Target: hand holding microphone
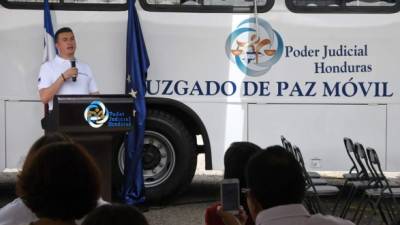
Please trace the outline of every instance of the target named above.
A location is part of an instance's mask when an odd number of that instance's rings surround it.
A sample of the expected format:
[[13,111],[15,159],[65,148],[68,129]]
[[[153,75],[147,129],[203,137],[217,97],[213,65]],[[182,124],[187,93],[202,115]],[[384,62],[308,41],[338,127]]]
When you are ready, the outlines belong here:
[[[76,77],[78,73],[78,71],[76,67],[71,67],[69,68],[62,73],[62,76],[65,82],[67,80],[70,78],[72,78],[73,81],[76,82]],[[72,62],[71,60],[71,64],[72,66]]]

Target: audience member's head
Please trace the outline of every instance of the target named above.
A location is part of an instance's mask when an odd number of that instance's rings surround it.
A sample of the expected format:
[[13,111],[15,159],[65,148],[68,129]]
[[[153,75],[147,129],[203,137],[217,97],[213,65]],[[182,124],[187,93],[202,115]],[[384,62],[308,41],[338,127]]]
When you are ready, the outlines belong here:
[[[239,179],[240,188],[246,188],[247,186],[245,175],[245,169],[248,161],[251,157],[257,153],[262,150],[259,146],[253,143],[249,142],[233,142],[230,146],[225,153],[224,158],[224,178],[227,179],[235,178]],[[245,195],[240,194],[240,202],[246,211],[248,211],[247,203]]]
[[87,216],[81,225],[108,225],[112,224],[113,225],[148,225],[147,221],[143,214],[134,207],[127,205],[123,205],[116,204],[112,205],[104,205],[97,208],[87,215]]
[[224,179],[234,178],[238,178],[241,186],[246,187],[245,171],[246,165],[248,161],[254,154],[262,150],[259,146],[250,142],[233,142],[230,146],[225,153],[224,158]]
[[25,161],[22,171],[18,176],[16,186],[17,194],[39,219],[46,218],[55,220],[70,221],[78,219],[82,217],[95,208],[100,195],[100,171],[92,158],[82,146],[69,142],[59,142],[46,145],[39,149]]
[[300,165],[296,160],[293,155],[280,146],[271,146],[252,157],[249,161],[247,165],[246,175],[248,184],[250,191],[247,200],[253,220],[259,211],[273,207],[282,205],[302,203],[305,192],[305,182]]
[[39,149],[46,145],[58,142],[68,142],[72,143],[73,142],[71,138],[66,135],[62,133],[56,132],[52,132],[54,133],[49,133],[42,136],[34,142],[34,143],[29,150],[27,155],[25,161],[30,161],[30,159],[33,155],[37,153]]

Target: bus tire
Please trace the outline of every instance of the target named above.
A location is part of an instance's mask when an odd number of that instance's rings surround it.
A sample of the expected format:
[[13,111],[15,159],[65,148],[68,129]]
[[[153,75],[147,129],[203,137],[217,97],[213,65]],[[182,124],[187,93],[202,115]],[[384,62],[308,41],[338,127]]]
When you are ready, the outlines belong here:
[[[166,112],[158,110],[148,110],[146,122],[146,127],[144,141],[144,147],[142,159],[143,165],[143,172],[145,184],[145,196],[147,201],[152,202],[159,202],[166,200],[180,192],[191,183],[196,168],[197,160],[194,141],[188,130],[182,122],[174,116]],[[123,144],[116,155],[117,167],[117,175],[114,170],[114,178],[117,176],[117,183],[121,184],[123,174],[125,150]]]

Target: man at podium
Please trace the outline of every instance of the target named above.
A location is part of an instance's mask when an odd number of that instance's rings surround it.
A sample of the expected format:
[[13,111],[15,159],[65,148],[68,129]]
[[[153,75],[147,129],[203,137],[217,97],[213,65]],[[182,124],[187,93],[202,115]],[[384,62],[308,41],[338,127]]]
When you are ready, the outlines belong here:
[[63,27],[56,32],[55,37],[55,45],[58,51],[58,55],[53,59],[43,64],[40,69],[38,81],[38,88],[41,101],[49,106],[48,108],[51,112],[53,108],[53,99],[54,95],[77,94],[85,95],[86,94],[99,94],[98,89],[90,68],[88,65],[75,59],[76,42],[73,31],[68,27]]
[[[86,149],[94,158],[102,173],[102,198],[107,201],[111,201],[112,191],[112,182],[113,156],[116,155],[123,141],[126,132],[133,130],[133,98],[128,95],[99,95],[98,89],[89,66],[75,59],[76,43],[73,32],[70,28],[65,27],[58,30],[55,35],[55,44],[59,54],[53,59],[43,64],[40,70],[38,82],[38,86],[40,98],[43,103],[48,105],[48,111],[42,121],[42,127],[47,134],[55,131],[64,133],[71,137],[74,141],[86,147]],[[117,183],[114,189],[119,188]]]

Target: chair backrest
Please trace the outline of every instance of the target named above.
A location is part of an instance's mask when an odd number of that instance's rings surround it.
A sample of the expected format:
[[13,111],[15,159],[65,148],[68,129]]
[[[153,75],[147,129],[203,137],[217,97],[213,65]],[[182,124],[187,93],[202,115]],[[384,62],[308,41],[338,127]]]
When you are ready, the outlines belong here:
[[284,148],[291,153],[296,157],[296,156],[294,152],[292,144],[287,140],[284,141],[285,145],[284,143]]
[[354,155],[357,162],[360,167],[360,172],[359,170],[358,176],[359,178],[364,180],[368,180],[372,177],[370,177],[370,173],[371,169],[367,162],[367,156],[364,148],[362,144],[358,143],[355,143],[355,148]]
[[283,148],[284,148],[288,151],[289,151],[288,148],[288,143],[290,143],[282,134],[281,136],[281,140]]
[[305,165],[304,160],[302,156],[302,154],[298,146],[294,145],[296,146],[293,146],[293,152],[294,156],[303,168],[305,169]]
[[287,139],[282,135],[280,136],[283,147],[286,147],[284,145],[286,144],[284,143]]
[[293,147],[292,144],[286,139],[281,141],[283,142],[283,147],[290,153],[294,156],[294,157],[299,163],[303,170],[304,172],[305,168],[305,165],[299,148],[296,146],[294,145]]
[[292,152],[294,156],[299,163],[302,169],[303,175],[306,182],[307,188],[311,186],[314,190],[315,191],[316,191],[311,178],[309,175],[305,166],[304,160],[300,149],[298,146],[294,145],[292,149],[294,151]]
[[354,154],[354,149],[355,147],[352,140],[350,138],[344,137],[344,139],[343,139],[345,147],[347,154],[349,157],[352,163],[352,166],[349,171],[350,174],[354,172],[353,171],[358,174],[360,173],[359,165],[357,165]]
[[367,155],[369,163],[371,168],[371,172],[376,179],[376,181],[382,188],[387,189],[391,192],[391,190],[390,185],[387,179],[382,170],[378,155],[374,148],[368,147],[366,151],[367,151]]

